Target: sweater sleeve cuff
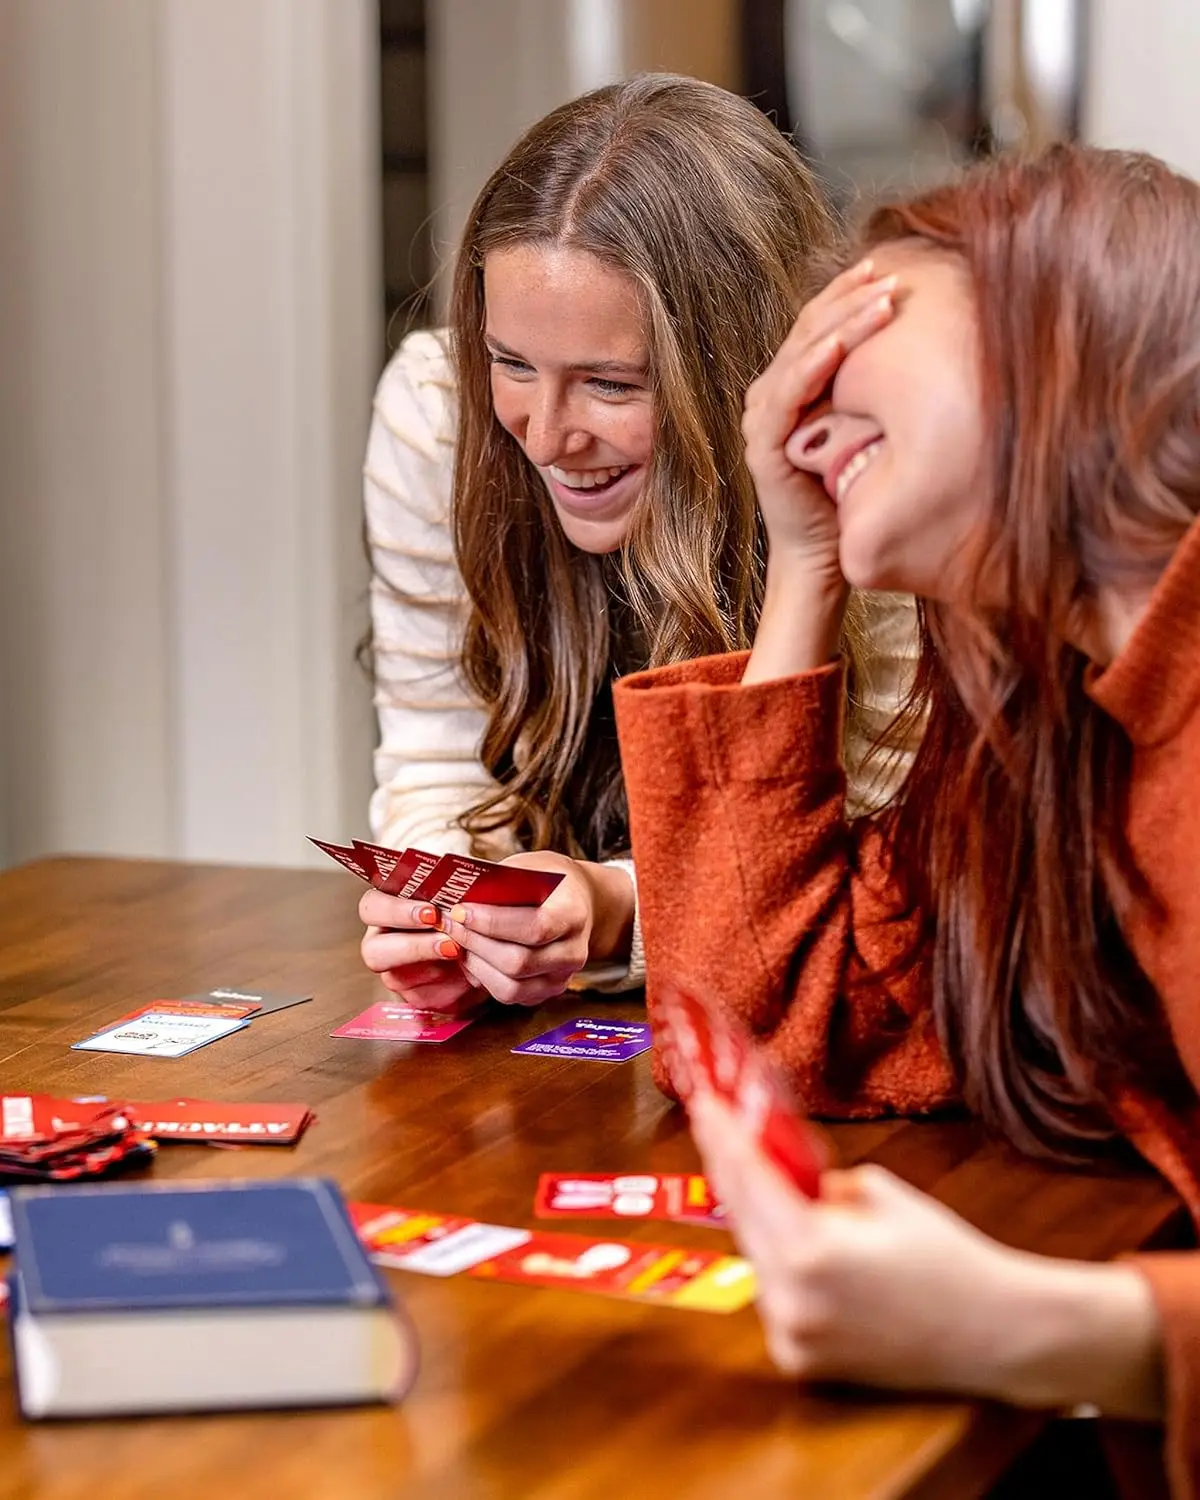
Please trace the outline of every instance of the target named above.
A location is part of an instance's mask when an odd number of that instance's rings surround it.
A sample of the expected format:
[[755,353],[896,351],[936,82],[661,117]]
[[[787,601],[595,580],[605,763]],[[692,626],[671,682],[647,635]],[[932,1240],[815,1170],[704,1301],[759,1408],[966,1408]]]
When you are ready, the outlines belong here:
[[602,993],[622,993],[643,987],[646,979],[646,970],[634,860],[627,858],[613,858],[603,862],[608,866],[620,868],[628,877],[633,887],[634,903],[630,953],[628,963],[589,964],[579,971],[568,984],[568,990],[589,990]]
[[1195,1252],[1155,1252],[1122,1257],[1148,1280],[1159,1313],[1163,1349],[1166,1409],[1166,1467],[1173,1500],[1196,1500],[1200,1478],[1200,1259]]
[[740,681],[748,657],[742,654],[706,658],[637,674],[619,681],[615,696],[624,759],[646,754],[652,759],[670,747],[691,744],[715,780],[726,785],[786,780],[802,784],[841,765],[842,718],[844,699],[844,667],[839,661],[792,677],[745,685]]

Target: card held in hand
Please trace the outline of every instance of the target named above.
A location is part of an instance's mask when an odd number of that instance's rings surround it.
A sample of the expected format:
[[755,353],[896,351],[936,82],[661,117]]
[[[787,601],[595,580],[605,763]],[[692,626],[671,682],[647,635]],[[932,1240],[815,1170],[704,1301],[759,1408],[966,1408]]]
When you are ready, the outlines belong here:
[[707,1088],[736,1113],[756,1135],[762,1152],[808,1197],[817,1199],[827,1154],[820,1137],[798,1113],[778,1071],[742,1028],[713,1008],[675,986],[668,986],[659,998],[657,1012],[662,1057],[684,1107],[697,1088]]
[[309,841],[354,874],[388,894],[425,902],[445,910],[464,902],[505,906],[540,906],[564,878],[561,873],[493,862],[454,854],[438,856],[412,847],[401,851],[355,839],[349,847],[310,837]]

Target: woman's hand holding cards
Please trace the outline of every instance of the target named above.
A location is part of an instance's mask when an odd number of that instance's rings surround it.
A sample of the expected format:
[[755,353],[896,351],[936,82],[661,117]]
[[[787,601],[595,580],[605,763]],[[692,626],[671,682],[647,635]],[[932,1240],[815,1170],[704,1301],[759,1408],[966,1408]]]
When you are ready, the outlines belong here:
[[502,864],[562,873],[562,881],[539,907],[463,904],[452,909],[444,930],[460,950],[461,970],[501,1004],[532,1006],[562,992],[573,977],[588,963],[628,954],[635,896],[630,878],[619,868],[579,861],[547,851],[513,855]]
[[820,1199],[809,1199],[766,1157],[743,1118],[710,1091],[698,1090],[687,1107],[704,1166],[744,1253],[753,1262],[759,1283],[758,1305],[772,1359],[787,1373],[809,1379],[837,1379],[895,1388],[962,1392],[1032,1406],[1068,1406],[1089,1401],[1111,1415],[1153,1419],[1162,1414],[1160,1332],[1149,1284],[1132,1266],[1082,1264],[1014,1251],[984,1236],[951,1211],[876,1165],[822,1173]]
[[541,905],[495,905],[484,902],[456,905],[447,913],[430,904],[371,889],[362,896],[358,912],[367,929],[360,949],[365,965],[380,976],[386,987],[413,1008],[457,1013],[477,1005],[488,993],[503,1004],[532,1006],[562,992],[572,977],[588,963],[628,955],[634,910],[634,889],[630,878],[619,867],[586,863],[547,851],[513,855],[502,866],[554,873],[563,877]]
[[367,928],[361,944],[361,955],[367,968],[379,974],[385,987],[415,1009],[457,1013],[473,1008],[485,998],[474,981],[460,966],[457,946],[441,931],[442,915],[433,905],[368,889],[359,902],[359,916]]

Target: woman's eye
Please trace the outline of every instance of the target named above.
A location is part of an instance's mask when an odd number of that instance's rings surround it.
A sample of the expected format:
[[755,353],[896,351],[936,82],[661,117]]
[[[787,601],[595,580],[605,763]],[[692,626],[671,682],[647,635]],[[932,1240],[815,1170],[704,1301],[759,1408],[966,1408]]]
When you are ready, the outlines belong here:
[[612,381],[594,377],[589,382],[594,390],[605,396],[622,396],[639,389],[632,384]]
[[490,363],[500,366],[514,373],[525,374],[531,373],[530,367],[520,360],[505,356],[489,351]]

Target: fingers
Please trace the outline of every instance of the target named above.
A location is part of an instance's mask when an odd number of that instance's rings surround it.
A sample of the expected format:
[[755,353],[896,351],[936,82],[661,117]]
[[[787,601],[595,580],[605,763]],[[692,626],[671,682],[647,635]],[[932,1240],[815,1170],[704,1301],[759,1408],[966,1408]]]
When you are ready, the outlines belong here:
[[755,418],[772,417],[767,430],[794,429],[801,413],[808,410],[826,391],[846,355],[886,324],[894,314],[895,276],[859,288],[806,323],[811,306],[803,312],[770,367],[748,388],[744,429],[748,442],[756,430]]
[[437,909],[428,903],[415,902],[371,888],[364,893],[359,902],[359,915],[364,925],[395,930],[429,930],[438,928],[440,918]]
[[878,277],[871,259],[866,259],[842,273],[803,307],[780,348],[780,353],[788,355],[828,337],[877,297],[896,288],[897,279],[894,275]]
[[[501,1005],[538,1005],[561,993],[582,965],[576,962],[552,963],[537,974],[519,975],[509,974],[474,953],[464,953],[460,962],[463,973],[470,977]],[[527,948],[518,948],[517,953],[527,955],[532,952]]]
[[588,954],[587,915],[572,901],[556,903],[553,897],[540,908],[511,908],[479,905],[457,906],[450,911],[446,931],[459,950],[464,970],[502,1004],[534,1005],[562,992],[573,975],[586,964]]
[[436,1011],[446,1014],[458,1015],[477,1007],[486,997],[463,972],[457,963],[442,962],[434,964],[417,964],[385,972],[380,976],[384,986],[406,1004],[416,1009]]
[[365,933],[360,949],[363,962],[370,971],[377,973],[404,968],[409,965],[456,959],[459,953],[457,945],[437,931],[421,931],[381,929],[372,927]]
[[893,296],[897,286],[896,276],[876,277],[869,260],[840,275],[802,310],[773,361],[747,392],[743,430],[748,449],[778,448],[797,426],[801,416],[823,396],[846,354],[872,335],[894,315]]
[[476,937],[532,948],[540,948],[561,938],[577,921],[575,914],[562,911],[553,903],[553,895],[542,907],[507,907],[487,905],[457,905],[449,913],[451,935],[473,949]]

